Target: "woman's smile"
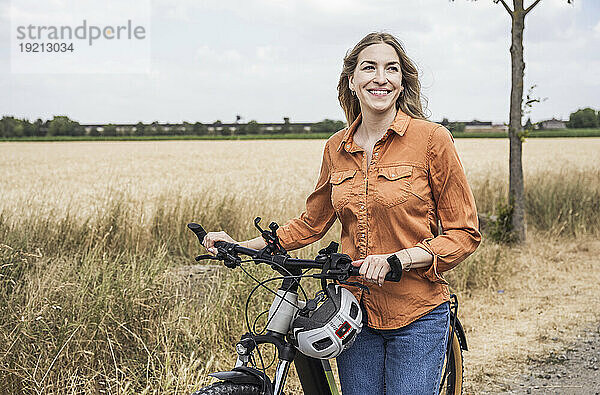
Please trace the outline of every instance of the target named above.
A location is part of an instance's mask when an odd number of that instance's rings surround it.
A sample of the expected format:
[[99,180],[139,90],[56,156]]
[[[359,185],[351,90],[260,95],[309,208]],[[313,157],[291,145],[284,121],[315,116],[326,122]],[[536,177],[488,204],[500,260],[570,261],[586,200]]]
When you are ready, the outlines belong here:
[[368,92],[372,95],[376,97],[384,97],[388,95],[388,94],[392,92],[391,90],[383,89],[367,89]]

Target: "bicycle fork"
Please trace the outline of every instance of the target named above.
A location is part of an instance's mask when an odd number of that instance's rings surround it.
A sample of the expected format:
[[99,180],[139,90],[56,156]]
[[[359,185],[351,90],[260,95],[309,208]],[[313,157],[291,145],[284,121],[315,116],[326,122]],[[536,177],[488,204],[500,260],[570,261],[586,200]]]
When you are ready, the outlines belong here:
[[276,369],[273,383],[268,382],[268,378],[264,372],[260,372],[267,387],[271,385],[273,395],[282,395],[283,391],[289,371],[290,365],[296,355],[296,349],[289,343],[285,341],[285,335],[289,332],[293,320],[299,308],[303,307],[304,301],[298,301],[298,294],[289,290],[279,288],[273,302],[270,307],[265,335],[252,335],[248,333],[244,335],[240,341],[236,344],[236,351],[238,355],[235,368],[245,368],[250,361],[254,351],[258,345],[267,343],[274,344],[277,350],[279,360]]
[[[266,333],[262,335],[245,334],[236,345],[237,358],[235,370],[242,370],[259,378],[267,394],[282,395],[285,386],[291,363],[294,362],[304,393],[315,395],[338,395],[337,388],[328,362],[308,357],[298,352],[294,346],[285,340],[285,336],[289,333],[293,320],[297,313],[298,309],[302,309],[305,305],[305,301],[298,300],[298,294],[290,289],[285,283],[278,291],[269,310]],[[266,343],[273,344],[277,350],[278,362],[272,384],[264,372],[247,367],[257,346]]]

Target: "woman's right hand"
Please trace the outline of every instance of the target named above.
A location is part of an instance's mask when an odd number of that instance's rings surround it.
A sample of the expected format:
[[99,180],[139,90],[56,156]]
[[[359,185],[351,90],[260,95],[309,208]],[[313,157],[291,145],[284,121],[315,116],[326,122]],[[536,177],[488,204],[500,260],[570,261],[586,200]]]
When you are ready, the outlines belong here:
[[218,241],[223,241],[231,243],[240,244],[232,238],[224,231],[220,231],[218,232],[208,232],[204,238],[202,243],[209,253],[216,255],[218,250],[214,247],[214,243]]

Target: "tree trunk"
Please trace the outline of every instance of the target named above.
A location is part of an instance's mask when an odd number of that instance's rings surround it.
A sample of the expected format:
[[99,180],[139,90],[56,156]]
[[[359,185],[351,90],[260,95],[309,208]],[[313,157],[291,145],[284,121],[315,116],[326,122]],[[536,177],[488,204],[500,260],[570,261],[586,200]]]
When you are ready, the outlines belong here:
[[509,154],[509,200],[513,205],[512,226],[517,242],[525,242],[526,234],[524,184],[522,162],[522,144],[520,136],[522,132],[522,112],[523,82],[525,65],[523,55],[523,37],[525,13],[522,0],[513,0],[514,8],[512,15],[512,43],[510,48],[512,73],[509,128],[510,149]]

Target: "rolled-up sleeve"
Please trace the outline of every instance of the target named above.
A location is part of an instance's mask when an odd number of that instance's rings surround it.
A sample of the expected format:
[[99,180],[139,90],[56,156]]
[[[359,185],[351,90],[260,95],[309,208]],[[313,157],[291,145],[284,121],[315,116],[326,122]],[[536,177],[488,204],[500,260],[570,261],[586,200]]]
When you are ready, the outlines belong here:
[[281,245],[287,250],[292,250],[300,248],[310,244],[322,238],[330,228],[336,219],[335,211],[332,206],[331,197],[330,170],[330,161],[328,151],[328,144],[326,144],[323,155],[319,177],[315,189],[308,197],[306,201],[305,211],[297,218],[292,219],[279,228],[277,232]]
[[443,233],[437,236],[420,241],[417,245],[433,255],[433,263],[424,274],[431,282],[448,284],[440,274],[455,267],[477,248],[481,240],[481,235],[478,229],[478,221],[475,201],[450,133],[445,127],[438,127],[432,134],[428,154],[428,163],[430,184],[436,206],[435,208],[437,216],[441,223]]

